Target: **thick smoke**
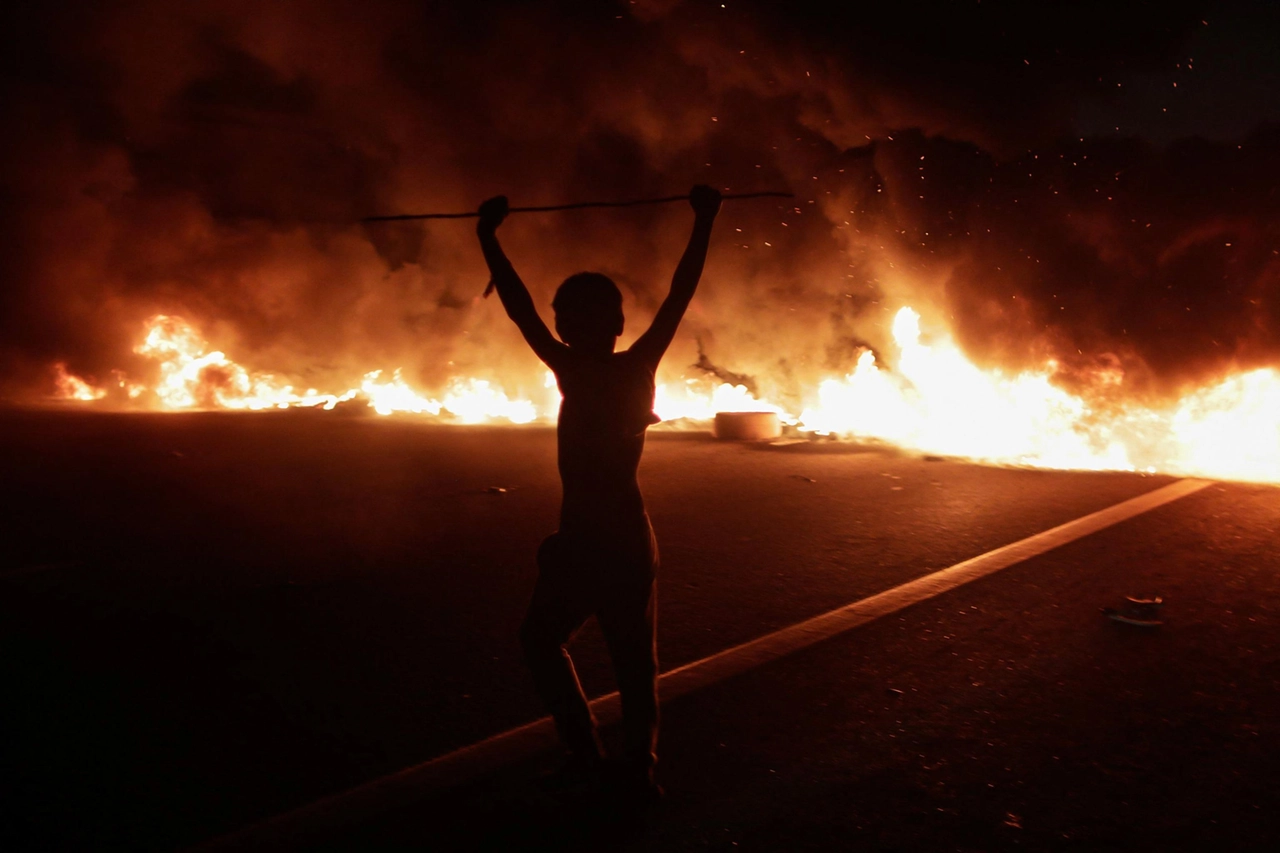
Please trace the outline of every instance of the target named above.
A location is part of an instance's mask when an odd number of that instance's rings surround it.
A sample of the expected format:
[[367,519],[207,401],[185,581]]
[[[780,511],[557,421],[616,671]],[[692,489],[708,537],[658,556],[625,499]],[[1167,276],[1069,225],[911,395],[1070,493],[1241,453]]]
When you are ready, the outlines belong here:
[[[360,226],[360,215],[469,208],[501,191],[518,204],[673,194],[701,181],[736,191],[791,188],[796,201],[726,204],[701,292],[669,361],[673,374],[702,366],[754,378],[761,393],[787,401],[820,378],[848,371],[864,345],[886,352],[888,320],[902,303],[949,327],[975,359],[1014,368],[1059,361],[1062,381],[1081,388],[1107,385],[1122,370],[1133,393],[1169,392],[1230,369],[1280,361],[1276,193],[1280,132],[1264,126],[1237,140],[1155,142],[1142,122],[1104,135],[1076,133],[1081,115],[1102,113],[1127,75],[1161,75],[1188,86],[1185,52],[1203,18],[1195,7],[1164,7],[1157,18],[1084,3],[1048,8],[1038,4],[914,7],[904,3],[842,16],[793,4],[647,3],[431,4],[393,2],[140,2],[8,10],[0,203],[9,248],[0,257],[0,382],[10,398],[47,393],[53,361],[102,382],[113,368],[141,377],[154,368],[132,352],[144,320],[157,312],[184,316],[239,362],[321,388],[345,388],[370,369],[403,367],[407,379],[428,389],[459,373],[539,386],[541,373],[494,301],[478,299],[486,278],[468,222]],[[638,333],[657,306],[687,235],[689,211],[675,207],[515,217],[502,230],[507,249],[543,307],[560,279],[583,268],[612,274],[627,294],[628,336]]]

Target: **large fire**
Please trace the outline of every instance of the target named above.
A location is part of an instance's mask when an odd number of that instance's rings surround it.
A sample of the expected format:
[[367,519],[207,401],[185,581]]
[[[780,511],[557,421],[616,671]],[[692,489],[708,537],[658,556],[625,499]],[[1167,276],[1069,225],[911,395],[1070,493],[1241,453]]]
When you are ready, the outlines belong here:
[[[1280,483],[1280,374],[1270,368],[1241,373],[1189,394],[1172,407],[1156,409],[1135,405],[1099,408],[1053,384],[1054,363],[1040,371],[1010,375],[976,367],[945,334],[923,344],[918,313],[905,306],[897,312],[891,329],[897,350],[893,369],[880,365],[871,351],[862,352],[852,373],[820,382],[798,415],[752,395],[742,386],[684,377],[659,382],[654,409],[664,421],[707,421],[718,411],[772,411],[798,432],[847,438],[882,440],[904,448],[986,461],[1059,469],[1128,470]],[[176,316],[153,317],[136,352],[159,362],[159,379],[148,389],[116,372],[116,383],[130,400],[150,401],[162,410],[313,408],[332,409],[343,403],[366,405],[378,414],[411,413],[464,424],[552,422],[560,402],[552,375],[547,373],[542,400],[512,397],[491,380],[456,376],[430,397],[407,384],[398,368],[388,377],[380,369],[365,374],[359,386],[332,393],[311,388],[302,391],[272,374],[249,371],[206,343],[193,327]],[[112,393],[55,365],[56,397],[69,400],[102,401]]]

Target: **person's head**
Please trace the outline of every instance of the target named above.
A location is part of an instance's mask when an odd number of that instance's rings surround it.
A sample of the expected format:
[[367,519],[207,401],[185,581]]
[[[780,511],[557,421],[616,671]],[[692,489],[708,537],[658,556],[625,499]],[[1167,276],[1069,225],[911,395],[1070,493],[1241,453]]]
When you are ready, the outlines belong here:
[[571,347],[586,350],[599,350],[612,352],[617,338],[622,333],[624,323],[621,292],[610,278],[600,273],[582,271],[567,278],[558,289],[552,303],[555,314],[555,327],[560,338]]

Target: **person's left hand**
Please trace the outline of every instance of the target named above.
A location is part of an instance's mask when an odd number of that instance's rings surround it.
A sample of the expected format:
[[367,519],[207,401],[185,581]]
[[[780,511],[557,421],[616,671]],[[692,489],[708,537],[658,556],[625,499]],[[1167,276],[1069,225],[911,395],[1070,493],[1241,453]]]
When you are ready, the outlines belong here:
[[479,209],[479,221],[476,229],[481,232],[493,232],[505,219],[509,211],[509,204],[506,196],[501,195],[489,199],[482,203]]
[[691,207],[699,218],[712,219],[716,216],[720,208],[722,200],[720,192],[707,185],[695,185],[690,192],[689,198]]

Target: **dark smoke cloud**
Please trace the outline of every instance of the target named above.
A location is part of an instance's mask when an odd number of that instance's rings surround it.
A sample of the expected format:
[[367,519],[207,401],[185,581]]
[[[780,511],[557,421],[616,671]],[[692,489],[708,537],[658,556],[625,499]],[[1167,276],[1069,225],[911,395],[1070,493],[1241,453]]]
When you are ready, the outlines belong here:
[[996,161],[969,146],[909,134],[890,168],[900,183],[917,176],[924,198],[906,198],[902,246],[925,264],[940,258],[950,269],[941,282],[941,305],[952,314],[965,350],[992,363],[1027,364],[1051,355],[1065,364],[1067,379],[1086,384],[1096,370],[1123,366],[1139,389],[1174,392],[1185,382],[1225,370],[1280,362],[1280,251],[1280,196],[1280,127],[1271,125],[1229,145],[1192,139],[1159,148],[1135,139],[1096,139],[1039,148],[1012,160]]
[[[365,213],[467,209],[501,191],[518,203],[670,194],[700,180],[736,190],[791,187],[795,203],[726,205],[703,289],[670,362],[753,376],[763,393],[789,399],[820,377],[849,370],[861,346],[887,350],[887,321],[904,301],[952,327],[967,351],[990,365],[1035,366],[1056,357],[1066,382],[1087,387],[1106,369],[1122,368],[1137,391],[1165,391],[1229,369],[1277,361],[1277,131],[1264,126],[1237,140],[1150,142],[1159,104],[1135,105],[1133,125],[1107,135],[1076,136],[1079,116],[1104,114],[1118,83],[1139,74],[1195,87],[1182,55],[1207,14],[1194,4],[1163,5],[1158,13],[1103,4],[890,4],[833,14],[822,4],[664,2],[436,4],[390,2],[48,4],[5,11],[4,135],[0,211],[9,247],[0,258],[0,373],[8,396],[45,392],[54,360],[101,381],[115,367],[141,377],[150,367],[131,352],[145,318],[160,311],[188,317],[216,345],[248,366],[285,373],[304,386],[345,387],[369,369],[404,366],[407,378],[430,386],[458,373],[539,384],[539,371],[494,302],[477,299],[486,279],[467,224],[358,226]],[[560,279],[583,268],[605,270],[627,291],[629,333],[636,334],[656,307],[687,234],[687,210],[646,208],[623,213],[512,218],[503,233],[510,253],[543,306]]]

